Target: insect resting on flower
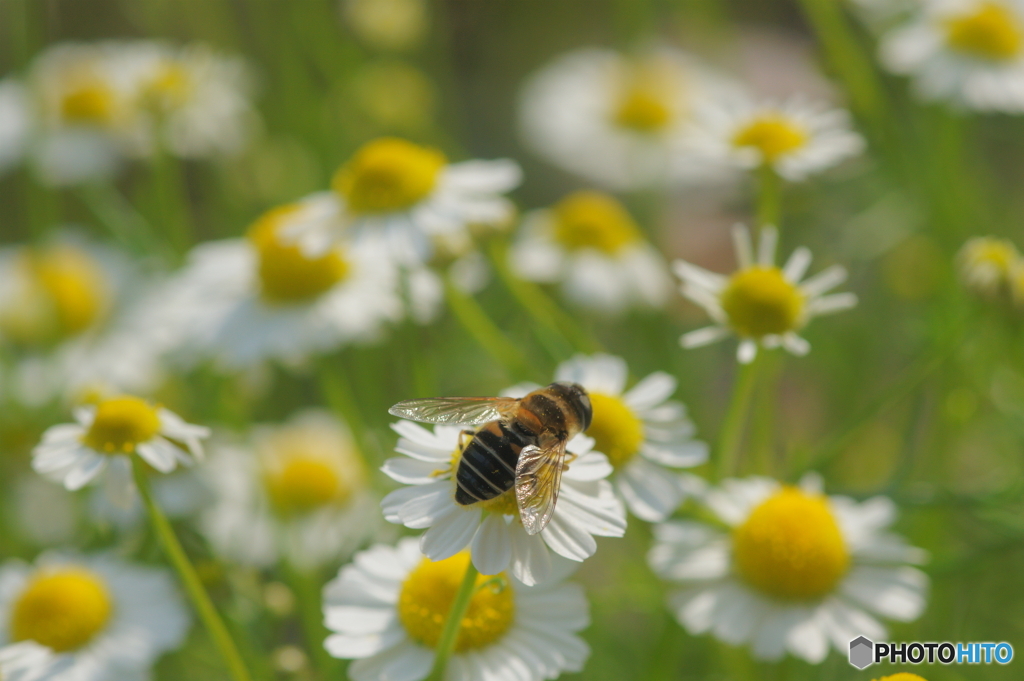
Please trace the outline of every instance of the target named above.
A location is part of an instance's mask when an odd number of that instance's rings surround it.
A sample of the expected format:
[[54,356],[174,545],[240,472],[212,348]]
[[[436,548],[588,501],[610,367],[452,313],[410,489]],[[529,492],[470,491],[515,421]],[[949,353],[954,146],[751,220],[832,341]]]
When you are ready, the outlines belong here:
[[588,392],[578,384],[557,382],[519,398],[499,397],[463,397],[418,399],[400,402],[389,410],[392,415],[417,421],[438,424],[482,425],[477,431],[465,430],[460,445],[461,452],[456,471],[456,503],[467,506],[494,498],[513,489],[521,521],[528,534],[535,535],[542,531],[552,516],[557,500],[562,473],[568,467],[566,446],[571,439],[586,430],[592,420],[592,408]]

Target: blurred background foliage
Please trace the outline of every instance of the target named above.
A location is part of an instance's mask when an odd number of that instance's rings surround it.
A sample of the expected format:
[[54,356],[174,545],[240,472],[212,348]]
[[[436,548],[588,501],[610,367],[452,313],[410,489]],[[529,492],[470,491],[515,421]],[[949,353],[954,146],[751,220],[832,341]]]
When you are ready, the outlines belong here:
[[[165,238],[158,258],[173,266],[195,242],[240,235],[262,210],[327,186],[332,172],[364,141],[386,133],[438,146],[453,159],[511,157],[523,164],[525,181],[513,196],[522,209],[548,205],[583,184],[526,152],[516,136],[516,97],[523,78],[564,50],[593,44],[628,49],[661,41],[683,47],[747,79],[761,94],[825,96],[850,106],[870,142],[869,154],[823,177],[785,189],[782,254],[806,243],[823,262],[847,264],[860,306],[809,330],[813,353],[798,361],[773,354],[769,370],[780,376],[775,394],[758,394],[748,446],[763,471],[792,479],[807,468],[823,472],[830,493],[891,495],[904,511],[898,530],[932,553],[933,596],[921,621],[892,627],[891,640],[1024,642],[1024,482],[1020,479],[1024,438],[1024,313],[969,297],[957,282],[953,256],[968,236],[994,234],[1020,240],[1024,203],[1024,125],[1018,117],[964,115],[912,101],[905,84],[872,66],[873,45],[868,34],[832,0],[448,0],[428,3],[423,25],[387,45],[355,27],[335,0],[0,0],[0,74],[19,73],[43,47],[61,41],[132,37],[205,42],[250,60],[258,76],[258,105],[265,129],[242,156],[218,163],[180,162],[170,183],[163,168],[138,163],[116,181],[125,204],[110,206],[85,189],[58,190],[42,187],[23,168],[0,179],[0,243],[37,240],[57,224],[74,223],[105,240],[107,210],[150,221]],[[650,530],[633,520],[625,540],[608,540],[578,574],[591,596],[593,625],[584,633],[594,652],[580,679],[868,679],[885,671],[857,672],[835,653],[820,667],[790,659],[779,665],[756,664],[745,651],[682,632],[664,609],[664,588],[645,567]],[[394,443],[386,408],[399,399],[430,394],[493,394],[517,380],[544,380],[563,356],[547,351],[500,282],[492,282],[478,298],[510,340],[524,348],[535,372],[518,376],[495,364],[449,316],[428,328],[405,323],[384,345],[346,349],[328,361],[351,387],[344,414],[366,426],[369,462],[379,466]],[[615,319],[577,317],[600,346],[627,359],[635,377],[660,369],[675,374],[702,437],[714,442],[732,383],[732,346],[680,351],[678,334],[701,323],[702,313],[678,297],[668,309]],[[722,272],[731,267],[728,227],[752,216],[752,186],[712,192],[633,193],[624,200],[667,257],[682,257]],[[300,406],[337,403],[337,396],[322,395],[309,372],[232,379],[202,368],[174,378],[159,397],[192,422],[227,425],[281,420]],[[224,569],[185,522],[179,524],[187,549],[201,559],[204,578],[233,621],[259,677],[313,678],[309,669],[286,674],[268,645],[302,641],[281,575]],[[28,453],[44,426],[64,420],[63,404],[41,409],[9,407],[0,416],[0,557],[30,557],[38,549],[14,527],[10,481],[28,473]],[[220,678],[219,661],[198,626],[186,648],[162,660],[160,679]],[[1012,679],[1014,669],[963,666],[923,670],[929,681]],[[833,50],[835,34],[819,33],[833,15],[842,17],[856,60]],[[160,550],[143,528],[128,540],[139,554],[157,561]],[[80,541],[81,548],[108,546],[111,529],[95,525]]]

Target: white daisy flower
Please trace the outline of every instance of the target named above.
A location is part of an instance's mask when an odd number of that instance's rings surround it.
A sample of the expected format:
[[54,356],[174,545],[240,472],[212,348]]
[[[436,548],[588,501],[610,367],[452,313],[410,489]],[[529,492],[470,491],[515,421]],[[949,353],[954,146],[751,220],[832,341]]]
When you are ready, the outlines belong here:
[[708,271],[681,260],[674,262],[675,273],[683,280],[682,294],[707,311],[716,325],[685,334],[680,340],[684,348],[699,347],[733,335],[739,336],[738,360],[742,363],[752,363],[759,346],[766,348],[783,347],[794,355],[803,356],[811,347],[798,333],[812,318],[853,307],[858,300],[853,293],[824,294],[847,279],[845,268],[835,265],[806,280],[802,280],[811,262],[809,249],[799,247],[780,270],[774,263],[778,233],[772,226],[763,228],[756,259],[749,232],[743,225],[736,225],[733,234],[739,268],[729,277]]
[[50,671],[44,678],[80,681],[106,681],[117,678],[148,678],[150,668],[160,656],[182,645],[189,626],[189,618],[170,573],[161,569],[131,565],[110,554],[79,556],[43,554],[32,567],[16,560],[0,566],[0,648],[12,642],[31,641],[50,649],[52,657],[46,660],[37,650],[31,654]]
[[40,645],[33,641],[23,641],[0,647],[0,679],[7,681],[42,681],[53,678],[53,675],[67,668],[67,664],[58,662],[58,658],[50,649]]
[[258,124],[257,116],[251,104],[252,78],[248,65],[239,58],[220,55],[201,43],[178,47],[155,41],[139,41],[131,46],[138,63],[135,86],[136,104],[146,118],[147,133],[152,147],[161,148],[174,155],[185,158],[198,158],[239,152],[249,140]]
[[541,583],[552,577],[552,557],[549,551],[579,563],[595,553],[597,546],[594,536],[622,537],[626,529],[625,511],[606,478],[614,471],[605,456],[591,451],[593,440],[581,434],[568,443],[568,451],[579,455],[563,473],[558,500],[551,520],[538,535],[529,535],[522,525],[513,488],[489,501],[463,506],[455,502],[456,483],[452,475],[461,455],[463,427],[439,425],[432,432],[414,422],[401,421],[391,427],[401,436],[395,450],[405,456],[386,460],[382,470],[393,479],[409,486],[393,491],[384,498],[381,505],[386,520],[415,529],[426,529],[420,540],[421,550],[432,560],[444,560],[469,547],[475,567],[482,573],[490,576],[510,569],[515,578],[529,585]]
[[387,137],[367,142],[336,172],[331,186],[341,203],[341,217],[307,222],[290,229],[307,253],[318,254],[348,233],[359,244],[366,242],[373,244],[403,266],[415,266],[428,262],[434,251],[433,239],[459,237],[475,225],[502,225],[515,213],[512,203],[503,195],[519,185],[522,171],[515,162],[506,159],[491,161],[475,160],[451,164],[439,150],[417,145],[402,139]]
[[693,152],[708,163],[734,170],[752,170],[767,166],[787,180],[798,181],[835,165],[849,157],[860,154],[864,147],[863,137],[851,130],[850,117],[846,111],[809,103],[798,97],[781,102],[756,102],[745,97],[734,97],[709,103],[698,110],[689,140]]
[[975,237],[968,240],[961,249],[957,257],[961,277],[967,287],[973,291],[982,295],[992,297],[1013,288],[1013,274],[1021,258],[1014,244],[1008,240],[994,237]]
[[688,418],[684,404],[668,399],[676,389],[676,379],[663,372],[652,373],[625,392],[628,371],[625,359],[605,354],[578,356],[558,366],[555,380],[578,383],[587,389],[593,410],[592,421],[586,433],[595,440],[594,449],[606,455],[614,470],[611,481],[634,516],[649,522],[663,521],[680,506],[690,486],[680,474],[669,469],[694,467],[705,462],[708,455],[708,445],[692,438],[696,428]]
[[566,197],[550,209],[535,211],[525,216],[520,234],[510,253],[510,265],[519,276],[528,280],[547,283],[560,282],[567,297],[579,305],[610,313],[621,312],[631,306],[661,307],[667,300],[671,289],[671,281],[664,259],[644,237],[640,229],[621,203],[609,195],[591,191],[579,191]]
[[310,256],[281,234],[288,226],[316,219],[335,210],[333,198],[317,193],[301,201],[270,210],[255,222],[245,239],[232,239],[203,244],[193,249],[187,267],[165,287],[162,300],[154,300],[154,310],[173,319],[181,354],[189,361],[210,357],[226,368],[243,368],[274,360],[297,365],[313,354],[328,352],[348,343],[369,342],[379,337],[388,324],[401,318],[402,308],[396,273],[380,251],[335,244],[320,255]]
[[915,89],[924,99],[949,101],[970,109],[1011,113],[1024,113],[1024,3],[1020,0],[928,0],[909,23],[894,29],[884,36],[880,44],[881,59],[893,72],[913,76]]
[[648,555],[651,566],[661,577],[686,584],[684,589],[670,596],[670,606],[681,624],[692,634],[710,633],[728,644],[749,646],[755,658],[776,660],[788,653],[814,664],[824,661],[831,644],[845,656],[850,640],[862,635],[874,640],[885,639],[885,630],[874,615],[905,622],[918,618],[925,607],[928,579],[924,573],[908,565],[926,561],[927,553],[907,545],[902,538],[888,531],[898,512],[891,500],[879,496],[860,503],[846,497],[822,495],[819,478],[807,476],[799,487],[785,486],[768,478],[728,479],[705,495],[705,503],[725,526],[721,528],[694,521],[674,521],[655,527],[656,543]]
[[669,48],[661,48],[631,57],[607,49],[582,49],[563,54],[530,78],[521,93],[519,114],[522,138],[533,151],[555,165],[612,190],[630,190],[668,184],[704,183],[716,177],[692,157],[685,142],[695,109],[707,101],[732,94],[739,88],[686,53]]
[[134,396],[124,395],[103,400],[95,405],[80,406],[74,413],[77,423],[52,426],[44,432],[41,443],[34,448],[32,464],[35,471],[73,491],[83,488],[106,471],[106,489],[111,499],[123,506],[128,506],[134,498],[130,455],[136,455],[160,473],[169,473],[179,465],[189,466],[202,457],[201,440],[209,436],[209,428],[187,423],[171,411]]
[[255,428],[248,446],[215,445],[202,471],[217,500],[203,515],[199,524],[219,554],[237,563],[264,567],[273,565],[281,556],[300,569],[305,570],[347,557],[379,528],[378,500],[370,489],[366,466],[347,429],[331,415],[319,412],[304,412],[293,417],[286,425]]
[[[347,670],[353,681],[422,680],[429,675],[445,621],[470,560],[464,552],[435,563],[421,555],[415,539],[405,538],[394,547],[379,544],[357,555],[353,564],[344,567],[324,591],[325,625],[334,632],[324,644],[333,657],[356,659]],[[589,655],[589,647],[575,633],[589,625],[588,603],[580,586],[555,582],[542,586],[525,586],[520,580],[500,574],[498,580],[481,575],[457,635],[454,653],[448,660],[443,679],[447,681],[538,681],[557,678],[562,672],[580,671]]]
[[0,79],[0,173],[19,162],[27,144],[31,122],[29,105],[24,86],[12,78]]
[[65,43],[52,46],[39,55],[32,64],[27,80],[31,102],[36,107],[32,119],[35,125],[31,154],[40,178],[47,183],[58,185],[73,184],[113,174],[126,155],[136,154],[145,147],[145,130],[136,104],[135,79],[138,64],[126,42],[106,41],[98,43]]
[[59,397],[78,402],[88,393],[107,391],[151,392],[164,376],[159,356],[165,350],[159,330],[154,324],[140,329],[133,321],[151,285],[125,252],[70,232],[62,232],[41,246],[16,246],[0,249],[0,342],[14,346],[16,359],[8,379],[12,395],[24,404],[39,405]]

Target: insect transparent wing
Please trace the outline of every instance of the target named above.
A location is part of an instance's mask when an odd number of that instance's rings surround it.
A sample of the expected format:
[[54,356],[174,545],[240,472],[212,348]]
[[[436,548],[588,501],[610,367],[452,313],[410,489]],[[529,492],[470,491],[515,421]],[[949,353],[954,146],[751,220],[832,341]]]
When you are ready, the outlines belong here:
[[440,424],[454,424],[475,425],[497,420],[505,420],[513,415],[519,402],[517,398],[499,397],[448,397],[407,400],[399,403],[389,409],[389,413],[398,417],[421,422]]
[[566,451],[566,443],[562,441],[549,448],[544,449],[531,445],[522,449],[517,465],[515,483],[516,497],[522,523],[529,535],[535,535],[542,531],[553,515],[558,496]]

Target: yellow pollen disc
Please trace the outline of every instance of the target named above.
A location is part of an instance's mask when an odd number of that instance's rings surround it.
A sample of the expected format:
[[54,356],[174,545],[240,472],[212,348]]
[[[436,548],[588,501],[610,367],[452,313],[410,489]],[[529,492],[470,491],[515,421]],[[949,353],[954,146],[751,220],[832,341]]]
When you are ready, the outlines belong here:
[[652,133],[664,129],[671,120],[672,112],[664,100],[657,91],[640,88],[628,90],[619,104],[614,114],[614,122],[620,126],[644,133]]
[[964,263],[969,268],[973,268],[985,266],[994,268],[1005,277],[1011,270],[1018,260],[1018,252],[1014,245],[1007,240],[988,237],[979,237],[971,240],[964,250]]
[[1024,36],[1024,32],[1016,16],[1004,5],[994,2],[985,2],[974,12],[948,19],[945,24],[947,44],[953,49],[973,57],[995,61],[1010,60],[1020,53]]
[[[398,603],[399,619],[411,638],[429,648],[436,648],[446,619],[471,558],[468,553],[461,553],[442,561],[435,562],[425,559],[411,572],[402,585]],[[504,587],[493,583],[482,585],[495,577],[478,575],[474,594],[460,626],[455,645],[456,652],[485,648],[500,639],[514,621],[515,607],[513,589],[503,573],[496,577],[504,580]]]
[[115,95],[111,87],[98,79],[84,82],[68,90],[60,101],[61,117],[70,122],[98,125],[110,123],[114,117]]
[[314,457],[298,455],[288,456],[276,469],[265,471],[265,482],[267,491],[271,501],[277,511],[284,515],[303,514],[336,503],[343,503],[351,494],[350,487],[330,462]]
[[98,319],[107,303],[109,295],[105,278],[98,264],[87,254],[73,247],[58,247],[40,255],[34,259],[35,274],[51,301],[62,331],[64,335],[73,335],[87,329]]
[[380,138],[366,144],[356,152],[352,159],[338,170],[332,181],[332,188],[345,199],[349,208],[356,213],[381,213],[403,210],[412,206],[428,196],[434,188],[440,173],[447,161],[442,153],[434,149],[420,146],[398,138]]
[[726,287],[720,294],[720,303],[728,318],[730,324],[739,336],[758,338],[766,335],[781,334],[795,330],[802,326],[805,298],[796,286],[786,281],[781,270],[776,267],[753,266],[737,272],[731,277]]
[[927,681],[922,677],[912,673],[901,672],[896,674],[879,678],[875,681]]
[[11,613],[10,632],[13,641],[32,640],[59,653],[76,650],[89,643],[108,623],[113,612],[113,604],[106,586],[100,577],[84,569],[72,568],[47,572],[36,577],[15,600]]
[[553,208],[555,218],[554,239],[568,250],[595,249],[609,255],[615,255],[625,247],[641,240],[641,231],[621,203],[606,194],[592,191],[578,191],[564,198]]
[[101,401],[97,406],[94,420],[83,439],[83,443],[94,450],[110,454],[129,454],[134,452],[137,445],[149,441],[160,431],[160,420],[156,410],[143,399],[132,396],[120,396]]
[[180,65],[170,61],[166,61],[157,68],[154,75],[146,85],[143,91],[143,101],[161,111],[168,111],[182,106],[188,102],[192,95],[194,88],[194,83],[188,71]]
[[752,148],[760,152],[764,163],[772,164],[782,157],[805,146],[809,140],[808,132],[799,124],[780,115],[770,114],[755,119],[737,132],[731,141],[736,148]]
[[595,439],[594,449],[605,454],[614,468],[620,468],[629,462],[638,452],[644,440],[644,424],[625,403],[620,397],[591,392],[590,397],[593,415],[591,424],[586,434]]
[[281,241],[280,231],[290,216],[300,209],[296,204],[290,204],[270,210],[258,219],[250,229],[248,237],[257,249],[259,258],[258,271],[261,287],[261,294],[266,301],[277,303],[296,303],[312,300],[325,293],[347,277],[350,268],[342,250],[337,247],[323,255],[312,257],[305,255],[297,244]]
[[819,597],[831,591],[847,571],[850,559],[842,534],[824,496],[808,494],[795,487],[785,487],[755,508],[745,522],[733,531],[734,559],[738,573],[747,582],[764,593],[781,599],[804,600]]

